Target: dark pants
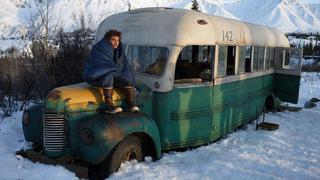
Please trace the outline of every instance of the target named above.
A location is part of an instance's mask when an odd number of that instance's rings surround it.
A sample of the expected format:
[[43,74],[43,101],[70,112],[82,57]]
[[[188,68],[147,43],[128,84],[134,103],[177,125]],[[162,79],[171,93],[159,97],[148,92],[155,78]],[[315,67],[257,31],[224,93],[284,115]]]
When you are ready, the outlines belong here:
[[[95,81],[87,81],[87,83],[95,87],[110,88],[114,87],[119,88],[123,88],[127,86],[132,86],[132,84],[127,80],[123,78],[107,78],[103,77],[102,76],[103,80],[101,78],[101,80],[99,79]],[[105,84],[105,86],[102,86],[102,84]]]
[[131,85],[126,79],[120,78],[114,78],[113,81],[113,83],[106,87],[104,88],[110,88],[114,87],[119,88],[124,88],[128,86],[132,86]]

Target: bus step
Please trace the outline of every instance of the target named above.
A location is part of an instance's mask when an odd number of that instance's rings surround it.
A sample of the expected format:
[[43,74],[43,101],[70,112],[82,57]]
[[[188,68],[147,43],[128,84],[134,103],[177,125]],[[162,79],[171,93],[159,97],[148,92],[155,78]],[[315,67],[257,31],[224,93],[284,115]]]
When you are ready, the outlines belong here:
[[260,129],[264,130],[271,131],[278,129],[279,129],[279,124],[272,123],[266,122],[262,122],[258,124],[256,129]]

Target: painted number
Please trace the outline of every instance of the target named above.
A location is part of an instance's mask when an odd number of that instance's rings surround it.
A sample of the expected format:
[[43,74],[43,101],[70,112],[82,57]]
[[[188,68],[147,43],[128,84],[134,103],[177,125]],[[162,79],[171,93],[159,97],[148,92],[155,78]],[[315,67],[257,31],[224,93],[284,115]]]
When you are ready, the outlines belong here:
[[223,41],[232,42],[233,40],[233,32],[229,30],[224,30],[222,31],[223,33]]

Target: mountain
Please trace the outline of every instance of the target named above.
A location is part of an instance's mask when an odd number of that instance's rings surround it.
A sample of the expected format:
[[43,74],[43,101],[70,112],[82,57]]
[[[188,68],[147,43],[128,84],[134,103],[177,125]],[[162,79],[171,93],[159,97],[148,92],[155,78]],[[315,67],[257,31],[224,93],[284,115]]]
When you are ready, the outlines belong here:
[[319,19],[320,19],[320,2],[317,4],[309,4],[309,7],[313,14]]
[[[245,21],[269,26],[277,28],[285,32],[312,32],[319,31],[320,27],[320,4],[307,5],[301,0],[198,0],[201,12]],[[57,24],[58,21],[63,26],[65,30],[69,31],[79,26],[80,22],[78,19],[83,16],[88,25],[94,29],[107,16],[120,12],[128,10],[129,8],[134,9],[144,7],[170,7],[190,9],[192,0],[121,0],[48,0],[50,16],[49,21],[53,24]],[[37,18],[39,19],[39,12],[46,10],[46,0],[0,0],[0,8],[0,37],[8,37],[25,35],[30,27]]]

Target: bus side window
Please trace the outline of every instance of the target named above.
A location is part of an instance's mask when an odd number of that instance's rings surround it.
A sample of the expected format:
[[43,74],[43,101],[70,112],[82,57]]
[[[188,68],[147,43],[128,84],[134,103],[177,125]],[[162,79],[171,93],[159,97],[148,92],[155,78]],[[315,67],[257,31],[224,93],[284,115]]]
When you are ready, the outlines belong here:
[[296,49],[292,48],[293,49],[286,49],[284,55],[285,57],[283,58],[284,60],[282,68],[285,69],[292,70],[297,71],[295,70],[300,70],[300,63],[301,55],[301,51],[298,50],[300,49]]
[[255,46],[254,49],[254,53],[253,68],[254,71],[261,70],[264,68],[264,59],[265,47]]
[[226,69],[227,63],[228,47],[226,46],[219,46],[218,64],[218,73],[217,71],[218,77],[221,77],[226,76]]
[[246,46],[238,48],[240,49],[239,62],[239,67],[238,65],[239,73],[241,74],[247,72],[251,72],[251,61],[252,47],[250,46]]
[[259,53],[259,47],[254,47],[253,52],[254,50],[253,64],[253,71],[257,71],[258,69],[258,61],[259,55],[258,57]]
[[269,56],[270,60],[270,69],[274,69],[275,63],[275,48],[270,48],[270,52]]
[[235,75],[235,58],[236,50],[235,46],[220,46],[219,49],[218,66],[218,77],[222,77],[226,75]]
[[290,56],[290,50],[288,49],[286,50],[285,51],[285,55],[284,62],[283,66],[284,64],[284,69],[288,68]]
[[185,83],[190,82],[199,81],[203,82],[212,80],[212,70],[211,68],[214,56],[214,46],[203,46],[191,45],[183,48],[177,59],[175,74],[175,83]]
[[227,75],[235,75],[235,58],[236,50],[235,46],[228,46],[228,50],[227,65]]
[[258,69],[261,70],[264,68],[264,61],[265,47],[259,47],[259,56],[258,65]]
[[274,52],[274,48],[267,48],[266,51],[267,51],[266,54],[266,60],[265,69],[273,69],[274,65],[274,56],[275,58]]
[[133,46],[131,45],[130,44],[127,48],[127,54],[126,52],[128,63],[130,66],[131,67],[133,67],[132,63],[133,65]]

